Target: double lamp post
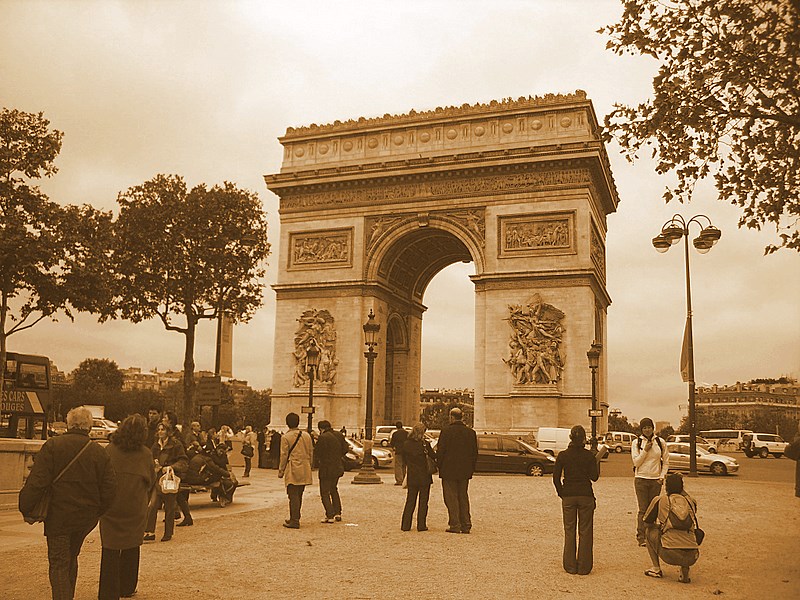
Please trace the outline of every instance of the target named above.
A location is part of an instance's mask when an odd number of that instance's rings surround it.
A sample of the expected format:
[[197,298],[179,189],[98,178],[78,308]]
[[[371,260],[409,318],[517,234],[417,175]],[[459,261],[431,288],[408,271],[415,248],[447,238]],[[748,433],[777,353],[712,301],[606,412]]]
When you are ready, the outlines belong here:
[[[684,238],[686,300],[687,311],[680,365],[683,381],[688,383],[689,393],[689,402],[690,468],[689,476],[697,477],[697,468],[696,439],[697,429],[695,403],[695,382],[691,295],[688,239],[690,226],[693,222],[701,229],[700,234],[693,241],[694,248],[701,254],[706,254],[721,237],[721,231],[712,224],[710,219],[704,215],[697,215],[686,221],[681,215],[676,214],[662,226],[661,231],[652,241],[653,245],[658,252],[663,253]],[[707,221],[707,225],[703,226],[702,220]]]

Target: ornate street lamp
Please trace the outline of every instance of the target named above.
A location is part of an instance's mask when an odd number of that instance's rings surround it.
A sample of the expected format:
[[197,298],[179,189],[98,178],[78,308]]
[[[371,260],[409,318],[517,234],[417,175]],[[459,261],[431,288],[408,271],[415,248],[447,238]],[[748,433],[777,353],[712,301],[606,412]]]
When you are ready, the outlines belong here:
[[[696,433],[695,386],[692,318],[689,254],[689,227],[693,222],[701,229],[700,234],[693,241],[693,245],[699,253],[706,254],[721,237],[721,231],[712,224],[710,219],[704,215],[697,215],[686,221],[681,215],[677,214],[662,226],[661,231],[652,241],[654,247],[661,253],[666,252],[671,246],[677,244],[683,237],[685,254],[685,271],[687,312],[681,357],[681,370],[683,381],[687,382],[689,387],[689,401],[690,467],[689,476],[697,477]],[[708,224],[704,227],[700,219],[706,220]]]
[[352,484],[378,484],[383,482],[375,472],[372,460],[373,434],[373,386],[374,364],[377,353],[373,348],[378,344],[377,336],[381,326],[374,321],[375,316],[371,308],[366,322],[363,327],[365,338],[365,344],[369,349],[364,354],[367,361],[366,404],[365,427],[365,435],[362,464],[359,473],[354,477]]
[[316,371],[319,365],[320,357],[320,352],[315,340],[312,338],[311,343],[306,350],[306,365],[309,382],[309,393],[308,408],[303,411],[308,413],[308,421],[307,430],[310,435],[312,432],[312,424],[314,411],[313,398],[313,387]]
[[591,348],[587,353],[588,362],[591,373],[592,407],[590,412],[592,428],[591,439],[591,449],[596,454],[598,450],[597,430],[596,421],[597,417],[602,415],[602,411],[597,408],[596,373],[599,366],[599,361],[602,345],[596,342],[592,342]]

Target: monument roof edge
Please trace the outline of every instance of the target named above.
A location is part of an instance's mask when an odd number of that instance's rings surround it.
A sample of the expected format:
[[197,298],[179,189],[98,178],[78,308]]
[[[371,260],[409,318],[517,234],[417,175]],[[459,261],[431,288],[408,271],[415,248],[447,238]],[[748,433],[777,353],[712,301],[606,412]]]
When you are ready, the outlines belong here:
[[517,99],[505,98],[499,101],[493,100],[487,103],[465,104],[458,106],[438,107],[432,110],[422,111],[411,110],[407,113],[396,115],[387,114],[378,117],[351,119],[344,121],[337,120],[332,123],[321,125],[314,124],[296,127],[288,127],[284,135],[278,138],[281,142],[337,133],[350,133],[393,125],[411,125],[457,117],[482,116],[493,113],[511,112],[534,108],[542,108],[573,107],[578,104],[593,107],[584,90],[577,90],[573,93],[565,94],[555,94],[551,93],[540,96],[521,97]]

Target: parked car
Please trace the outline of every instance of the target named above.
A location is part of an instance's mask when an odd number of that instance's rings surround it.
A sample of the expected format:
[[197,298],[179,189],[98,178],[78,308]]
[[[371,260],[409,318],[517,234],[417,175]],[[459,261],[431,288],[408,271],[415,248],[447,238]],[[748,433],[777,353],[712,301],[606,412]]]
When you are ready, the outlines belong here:
[[[696,436],[696,446],[701,447],[705,450],[711,453],[717,453],[716,443],[708,440],[700,436]],[[690,435],[682,435],[671,435],[665,440],[669,443],[690,443]]]
[[[388,447],[391,442],[391,436],[396,430],[396,426],[392,425],[377,426],[373,440],[376,445],[378,444],[383,447]],[[405,430],[410,433],[412,427],[404,426]]]
[[51,437],[63,434],[67,432],[67,426],[65,422],[59,421],[55,421],[50,423],[48,429],[48,435]]
[[524,473],[530,476],[539,476],[552,473],[556,458],[534,448],[526,443],[509,436],[498,434],[479,434],[477,438],[478,444],[478,457],[476,465],[476,472],[493,472]]
[[[698,446],[696,450],[696,463],[698,472],[706,472],[716,475],[722,475],[736,473],[739,468],[739,464],[735,458],[720,454],[711,453]],[[669,454],[669,471],[675,471],[688,472],[690,469],[690,447],[688,443],[667,443],[667,447]]]
[[[373,444],[372,453],[372,460],[374,468],[391,466],[393,459],[393,455],[391,450],[374,445]],[[350,448],[350,452],[356,456],[360,464],[363,459],[364,451],[364,447],[362,443],[351,438],[345,438]]]
[[623,432],[611,431],[606,433],[605,438],[605,443],[609,449],[617,453],[630,452],[633,441],[638,437],[637,435],[629,432]]
[[749,433],[743,435],[744,453],[749,458],[756,456],[762,458],[766,458],[771,454],[777,458],[781,458],[785,451],[788,443],[784,441],[782,437],[776,434],[760,433]]
[[96,440],[107,440],[109,436],[117,430],[117,425],[112,421],[105,419],[95,418],[89,435],[90,438]]
[[356,454],[351,451],[348,451],[343,458],[344,470],[349,471],[360,468],[362,461]]

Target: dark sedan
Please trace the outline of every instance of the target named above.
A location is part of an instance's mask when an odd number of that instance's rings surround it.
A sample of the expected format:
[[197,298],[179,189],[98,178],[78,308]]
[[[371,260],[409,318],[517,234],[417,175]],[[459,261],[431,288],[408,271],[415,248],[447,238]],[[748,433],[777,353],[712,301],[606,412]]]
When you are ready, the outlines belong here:
[[552,473],[554,467],[555,459],[551,456],[534,448],[528,444],[512,437],[498,434],[481,434],[477,435],[478,443],[478,458],[475,471],[482,472],[524,473],[530,476],[539,476]]

